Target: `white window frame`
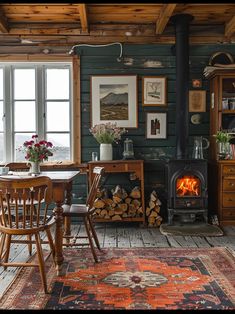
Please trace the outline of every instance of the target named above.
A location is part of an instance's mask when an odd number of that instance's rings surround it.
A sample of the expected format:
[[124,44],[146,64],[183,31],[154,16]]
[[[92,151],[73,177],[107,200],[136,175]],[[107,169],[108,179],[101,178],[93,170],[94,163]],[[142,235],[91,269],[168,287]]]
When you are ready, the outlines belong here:
[[[15,66],[24,65],[31,68],[33,64],[41,63],[45,65],[46,64],[48,68],[59,66],[63,63],[63,67],[67,65],[71,66],[70,77],[70,132],[71,136],[70,137],[71,145],[70,143],[71,151],[71,161],[68,161],[61,163],[73,166],[81,163],[81,153],[80,149],[81,145],[80,140],[80,60],[77,56],[75,57],[42,56],[31,55],[23,56],[13,56],[0,57],[0,66],[7,66],[9,63]],[[13,160],[13,155],[14,151],[13,146],[13,141],[14,135],[12,132],[13,115],[12,110],[12,106],[7,106],[7,102],[12,103],[10,95],[10,86],[5,86],[4,102],[4,110],[7,114],[4,120],[5,125],[11,125],[11,128],[7,128],[7,132],[5,132],[5,142],[6,144],[6,139],[10,139],[10,144],[7,143],[5,153],[5,160],[8,162]],[[45,128],[45,123],[44,121],[43,129],[44,134],[42,135],[39,131],[39,136],[44,137],[46,131]],[[4,71],[4,75],[8,76],[9,81],[9,69],[8,72]],[[42,110],[42,106],[37,106],[37,103],[36,104],[36,109],[37,107],[39,111]],[[11,160],[9,160],[9,157],[6,160],[6,156],[10,156],[11,156]],[[36,95],[36,102],[39,101]],[[54,164],[54,161],[48,164]],[[8,93],[8,97],[9,98],[5,97]],[[44,98],[44,105],[45,103],[45,96]],[[36,120],[40,123],[39,119]],[[36,84],[40,84],[37,81]],[[36,125],[36,126],[38,130],[38,125]],[[45,90],[43,94],[45,95]],[[40,114],[38,112],[36,115]],[[4,81],[5,83],[5,76]],[[45,76],[44,81],[45,83]]]

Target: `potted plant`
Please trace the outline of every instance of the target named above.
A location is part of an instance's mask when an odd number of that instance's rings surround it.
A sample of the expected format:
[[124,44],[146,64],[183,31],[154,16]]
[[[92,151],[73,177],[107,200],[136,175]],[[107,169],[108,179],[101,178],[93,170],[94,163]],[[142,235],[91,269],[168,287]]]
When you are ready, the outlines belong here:
[[100,145],[100,160],[112,160],[113,158],[113,149],[112,145],[114,142],[118,143],[121,139],[121,135],[125,133],[127,133],[126,132],[125,128],[121,128],[117,126],[117,123],[113,123],[109,122],[108,123],[98,124],[91,128],[90,129],[91,133]]
[[219,159],[229,159],[230,157],[230,140],[232,139],[232,135],[226,131],[220,130],[215,134],[213,135],[216,139],[216,143],[218,143],[218,155]]

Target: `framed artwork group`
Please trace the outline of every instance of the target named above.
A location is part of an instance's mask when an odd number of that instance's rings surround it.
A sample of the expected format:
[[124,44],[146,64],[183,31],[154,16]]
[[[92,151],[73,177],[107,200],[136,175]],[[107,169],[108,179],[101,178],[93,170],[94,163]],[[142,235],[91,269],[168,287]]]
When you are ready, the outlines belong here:
[[[93,75],[91,78],[91,126],[98,124],[110,122],[116,122],[118,127],[129,128],[138,128],[138,104],[137,81],[137,75]],[[142,76],[142,107],[167,107],[167,78],[164,76]],[[146,112],[146,139],[165,139],[167,136],[167,113],[163,112]],[[206,90],[200,90],[202,83],[200,79],[192,79],[192,87],[196,89],[189,91],[189,112],[206,112]]]
[[[91,78],[91,125],[92,127],[98,124],[112,122],[116,122],[118,127],[131,128],[138,128],[138,105],[137,82],[137,75],[93,75]],[[144,76],[142,79],[143,106],[167,106],[167,78],[163,76]],[[166,113],[148,112],[146,115],[146,139],[165,139],[167,127],[166,118]]]

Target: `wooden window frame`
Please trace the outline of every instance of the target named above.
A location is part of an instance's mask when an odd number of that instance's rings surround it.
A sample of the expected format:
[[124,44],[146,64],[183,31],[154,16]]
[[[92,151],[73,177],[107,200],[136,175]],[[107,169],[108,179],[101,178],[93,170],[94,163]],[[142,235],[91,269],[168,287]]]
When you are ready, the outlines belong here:
[[55,162],[49,162],[43,163],[42,170],[57,169],[64,169],[73,168],[81,165],[81,117],[80,110],[81,106],[80,101],[80,60],[79,56],[67,56],[49,55],[51,56],[37,55],[38,54],[32,55],[29,54],[25,55],[12,55],[0,56],[0,62],[43,62],[72,62],[72,119],[71,123],[72,131],[72,147],[73,145],[72,154],[72,161],[65,161],[57,163]]

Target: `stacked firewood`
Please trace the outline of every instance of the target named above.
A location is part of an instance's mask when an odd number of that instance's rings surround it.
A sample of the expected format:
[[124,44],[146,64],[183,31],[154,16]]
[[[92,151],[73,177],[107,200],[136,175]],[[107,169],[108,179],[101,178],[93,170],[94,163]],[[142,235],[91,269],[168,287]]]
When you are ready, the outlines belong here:
[[150,195],[150,199],[146,208],[146,221],[149,227],[151,227],[160,226],[160,225],[162,221],[162,217],[159,215],[161,203],[155,190],[154,189]]
[[103,189],[98,192],[96,201],[94,203],[95,210],[94,214],[95,214],[94,218],[107,219],[115,221],[122,220],[124,218],[143,217],[143,211],[141,203],[141,192],[138,186],[134,187],[128,195],[126,190],[119,185],[118,185],[113,189],[111,191],[111,196],[110,198],[107,189]]

